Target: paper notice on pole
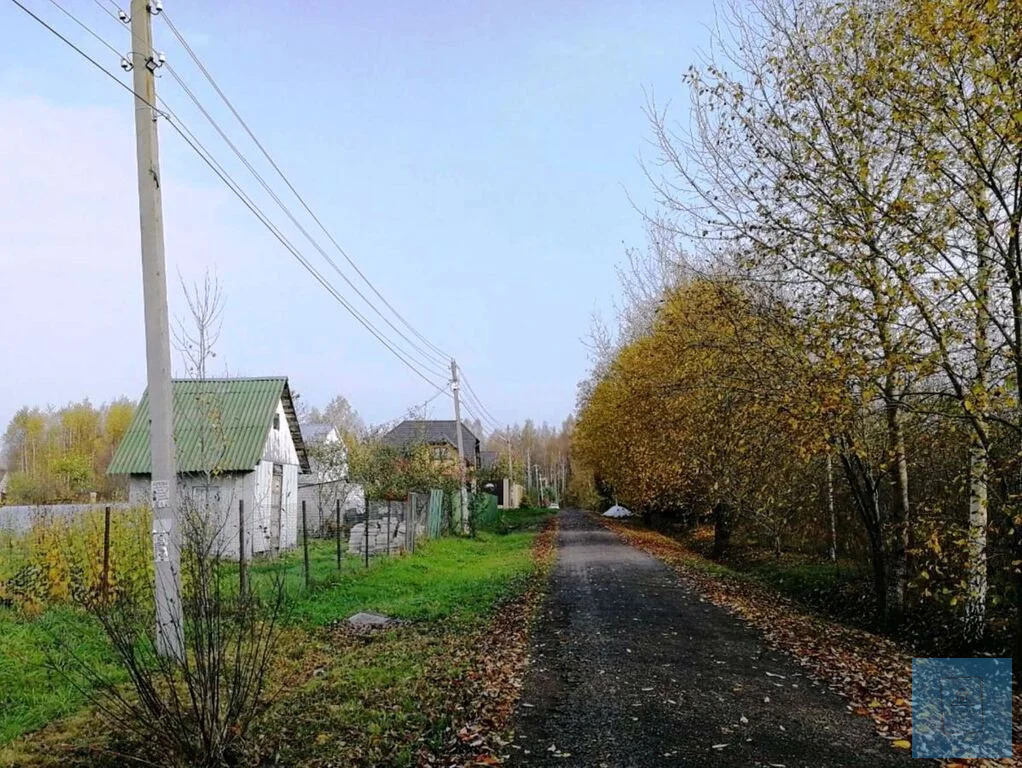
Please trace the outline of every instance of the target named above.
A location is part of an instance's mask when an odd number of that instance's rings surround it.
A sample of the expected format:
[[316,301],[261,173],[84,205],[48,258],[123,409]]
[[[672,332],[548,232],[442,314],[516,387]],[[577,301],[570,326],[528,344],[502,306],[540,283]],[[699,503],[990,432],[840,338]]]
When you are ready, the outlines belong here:
[[167,508],[169,504],[169,496],[170,486],[169,481],[162,480],[152,482],[152,493],[154,509],[160,509]]
[[169,550],[172,525],[172,520],[158,519],[154,521],[154,527],[152,531],[153,540],[154,558],[156,563],[162,563],[169,562],[170,558]]

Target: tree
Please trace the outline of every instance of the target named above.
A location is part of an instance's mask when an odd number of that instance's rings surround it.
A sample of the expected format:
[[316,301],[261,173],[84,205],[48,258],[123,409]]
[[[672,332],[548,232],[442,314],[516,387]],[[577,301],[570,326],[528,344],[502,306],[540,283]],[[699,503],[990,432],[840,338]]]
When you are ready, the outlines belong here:
[[365,430],[365,423],[343,395],[336,395],[324,409],[321,417],[323,421],[336,428],[341,436],[350,435],[361,435]]

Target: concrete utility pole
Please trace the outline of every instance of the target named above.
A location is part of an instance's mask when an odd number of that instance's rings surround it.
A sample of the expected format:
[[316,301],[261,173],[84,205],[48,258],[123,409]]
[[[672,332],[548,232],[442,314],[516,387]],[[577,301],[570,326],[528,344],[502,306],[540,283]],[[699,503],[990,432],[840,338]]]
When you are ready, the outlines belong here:
[[464,451],[460,405],[460,386],[456,361],[452,358],[451,362],[452,386],[454,404],[459,467],[460,487],[459,497],[460,501],[460,513],[461,517],[460,524],[463,533],[467,531],[468,524],[466,489],[466,479]]
[[506,439],[508,454],[508,471],[509,483],[513,485],[513,464],[511,440],[510,426],[508,424],[506,434]]
[[181,533],[177,524],[177,498],[169,330],[159,157],[155,106],[156,102],[154,71],[162,62],[152,47],[151,9],[147,0],[131,0],[131,59],[133,78],[144,307],[148,394],[150,414],[150,433],[153,527],[152,531],[155,568],[156,639],[158,653],[180,660],[184,660],[184,631],[180,589],[180,559]]

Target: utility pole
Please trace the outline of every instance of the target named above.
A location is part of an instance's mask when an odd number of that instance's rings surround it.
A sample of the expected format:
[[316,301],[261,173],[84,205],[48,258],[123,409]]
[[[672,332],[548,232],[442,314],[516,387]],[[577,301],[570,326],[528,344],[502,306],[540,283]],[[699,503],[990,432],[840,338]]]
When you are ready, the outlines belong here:
[[513,483],[513,464],[511,440],[510,426],[507,425],[506,439],[508,455],[508,471],[509,483]]
[[467,529],[467,514],[466,481],[464,452],[460,405],[460,388],[456,361],[452,358],[451,362],[452,386],[455,414],[460,484],[459,498],[460,502],[460,513],[461,517],[460,524],[463,534]]
[[150,4],[145,0],[131,0],[131,60],[133,77],[144,309],[149,410],[153,520],[152,532],[155,567],[156,643],[160,655],[184,661],[184,631],[180,589],[180,561],[181,533],[177,524],[177,500],[169,328],[159,158],[154,70],[163,62],[153,49]]

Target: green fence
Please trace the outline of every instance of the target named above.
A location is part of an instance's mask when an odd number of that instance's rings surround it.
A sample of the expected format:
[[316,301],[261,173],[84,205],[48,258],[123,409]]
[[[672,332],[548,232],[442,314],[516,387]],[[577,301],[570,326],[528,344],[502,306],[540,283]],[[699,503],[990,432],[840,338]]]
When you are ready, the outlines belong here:
[[435,489],[430,491],[427,525],[428,534],[430,538],[437,538],[441,536],[443,529],[443,491]]
[[487,493],[475,493],[470,500],[470,508],[475,518],[475,525],[476,529],[492,530],[496,528],[500,520],[500,513],[497,496]]

